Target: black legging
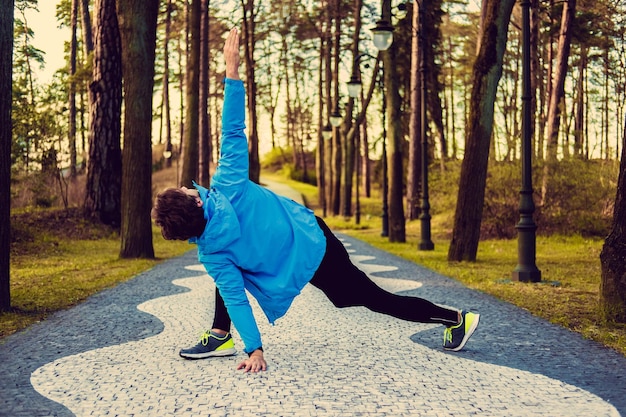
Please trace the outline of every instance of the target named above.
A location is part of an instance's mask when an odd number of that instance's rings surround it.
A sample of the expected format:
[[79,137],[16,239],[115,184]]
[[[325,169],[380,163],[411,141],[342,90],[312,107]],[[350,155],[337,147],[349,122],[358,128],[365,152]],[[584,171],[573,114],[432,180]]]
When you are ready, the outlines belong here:
[[212,328],[226,331],[230,333],[231,321],[223,300],[221,296],[217,287],[215,289],[215,312],[213,324]]
[[[317,217],[318,224],[326,236],[326,251],[321,263],[313,277],[310,283],[321,290],[335,306],[341,308],[355,306],[364,306],[370,310],[413,322],[436,323],[447,325],[455,325],[458,321],[458,311],[438,306],[422,298],[397,295],[389,292],[377,286],[364,272],[360,270],[352,263],[344,246],[336,237],[321,218]],[[230,331],[231,321],[219,292],[216,287],[216,298],[213,328]]]
[[325,256],[310,283],[324,292],[333,304],[338,307],[363,306],[370,310],[413,322],[434,323],[453,325],[458,322],[458,311],[438,306],[422,298],[397,295],[386,291],[375,284],[364,272],[360,270],[352,263],[344,246],[329,229],[322,219],[318,217],[318,224],[326,236],[327,244]]

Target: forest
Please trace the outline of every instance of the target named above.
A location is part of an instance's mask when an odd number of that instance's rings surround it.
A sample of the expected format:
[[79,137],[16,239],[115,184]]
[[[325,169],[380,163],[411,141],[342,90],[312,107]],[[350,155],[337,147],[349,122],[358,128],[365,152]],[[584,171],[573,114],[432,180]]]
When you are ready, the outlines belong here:
[[[574,232],[607,236],[602,251],[602,308],[607,319],[626,323],[626,202],[625,198],[626,82],[626,4],[620,0],[481,0],[420,0],[224,1],[196,0],[58,0],[54,19],[71,34],[64,42],[65,67],[57,69],[50,83],[39,83],[34,69],[45,64],[46,54],[32,43],[38,27],[29,27],[27,12],[38,7],[37,0],[0,0],[0,311],[10,309],[10,272],[11,212],[28,207],[79,207],[90,221],[108,225],[120,233],[120,258],[154,258],[151,222],[153,172],[174,166],[177,185],[208,184],[219,152],[222,80],[224,76],[221,50],[225,34],[234,25],[242,32],[251,181],[260,182],[262,159],[267,154],[278,155],[280,166],[289,166],[292,178],[315,185],[322,216],[360,217],[359,199],[379,191],[383,196],[383,223],[390,242],[406,242],[405,222],[418,219],[422,224],[420,250],[430,249],[429,171],[444,176],[450,164],[461,164],[448,260],[476,262],[478,244],[486,232],[484,214],[498,203],[484,191],[499,166],[521,170],[517,207],[506,206],[506,218],[513,221],[525,251],[520,279],[533,281],[535,218],[558,219],[568,208],[563,201],[585,199],[605,225],[574,224]],[[584,185],[589,166],[617,166],[609,179],[610,201],[588,201],[573,188],[563,189],[559,177],[571,175]],[[562,232],[555,221],[549,231]]]

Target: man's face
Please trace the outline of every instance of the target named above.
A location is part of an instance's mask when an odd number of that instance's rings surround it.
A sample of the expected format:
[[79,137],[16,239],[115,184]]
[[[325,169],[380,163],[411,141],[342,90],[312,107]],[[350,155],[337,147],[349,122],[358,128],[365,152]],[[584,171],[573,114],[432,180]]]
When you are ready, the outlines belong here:
[[190,196],[194,197],[197,203],[198,207],[202,207],[203,203],[200,199],[198,190],[194,188],[195,189],[190,189],[184,186],[182,188],[181,186],[181,191]]

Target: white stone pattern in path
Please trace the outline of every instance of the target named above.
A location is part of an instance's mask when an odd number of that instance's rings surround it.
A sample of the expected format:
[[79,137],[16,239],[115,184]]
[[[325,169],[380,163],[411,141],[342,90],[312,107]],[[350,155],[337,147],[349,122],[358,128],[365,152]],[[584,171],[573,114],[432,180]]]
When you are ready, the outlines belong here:
[[[190,292],[154,299],[137,306],[140,310],[156,316],[164,323],[164,332],[146,339],[98,349],[59,359],[32,372],[31,383],[40,394],[62,404],[78,416],[413,416],[620,416],[615,408],[595,395],[576,387],[538,374],[471,360],[423,346],[410,340],[412,334],[437,327],[431,324],[416,324],[387,317],[362,308],[337,309],[315,287],[307,286],[295,301],[286,316],[271,327],[254,301],[252,305],[262,334],[269,368],[266,372],[245,374],[234,369],[246,357],[236,330],[232,332],[239,352],[234,357],[189,361],[178,357],[178,349],[196,344],[202,330],[212,322],[214,283],[207,274],[173,280],[174,284],[189,288]],[[393,292],[415,289],[422,284],[411,280],[373,277],[378,284]],[[351,254],[353,261],[368,274],[397,269],[391,266],[372,264],[374,258]],[[190,270],[203,272],[202,265],[189,265]]]

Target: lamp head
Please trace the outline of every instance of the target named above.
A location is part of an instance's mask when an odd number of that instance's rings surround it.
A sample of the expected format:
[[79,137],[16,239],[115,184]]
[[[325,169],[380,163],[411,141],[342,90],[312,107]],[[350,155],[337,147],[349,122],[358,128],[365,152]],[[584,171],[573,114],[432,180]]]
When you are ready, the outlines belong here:
[[371,30],[373,35],[373,42],[376,48],[380,51],[386,50],[390,47],[393,42],[393,28],[388,21],[384,20],[378,20],[375,27]]
[[347,84],[348,93],[350,97],[355,98],[359,97],[359,96],[361,92],[362,84],[359,78],[355,75],[353,75],[350,80]]

